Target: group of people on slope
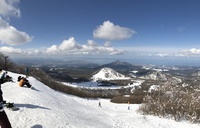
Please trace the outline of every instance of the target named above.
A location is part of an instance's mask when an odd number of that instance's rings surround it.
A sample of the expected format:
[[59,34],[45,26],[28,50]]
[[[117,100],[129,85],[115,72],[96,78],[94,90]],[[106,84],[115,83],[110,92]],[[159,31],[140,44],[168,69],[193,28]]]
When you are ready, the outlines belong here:
[[[11,128],[11,123],[10,123],[6,113],[5,113],[4,109],[4,105],[5,101],[3,99],[3,93],[1,89],[1,84],[2,84],[6,82],[12,81],[12,77],[8,76],[6,71],[4,72],[0,67],[0,127],[3,128]],[[25,85],[29,88],[31,88],[31,85],[28,80],[24,77],[19,76],[18,78],[19,86],[22,87]]]

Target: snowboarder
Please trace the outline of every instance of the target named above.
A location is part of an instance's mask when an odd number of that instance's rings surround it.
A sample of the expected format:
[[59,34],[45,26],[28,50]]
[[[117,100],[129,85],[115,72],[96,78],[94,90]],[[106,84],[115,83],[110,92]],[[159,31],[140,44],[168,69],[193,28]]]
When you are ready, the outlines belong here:
[[18,79],[20,88],[21,87],[23,87],[25,85],[29,88],[33,87],[32,86],[26,78],[24,77],[19,76]]
[[[4,103],[3,99],[3,95],[2,97],[3,93],[1,89],[1,84],[5,83],[3,82],[5,81],[1,79],[0,82],[0,124],[1,128],[11,128],[11,125],[8,118],[6,112],[5,114],[3,103]],[[4,78],[2,77],[4,73],[2,70],[3,69],[0,69],[0,78]]]

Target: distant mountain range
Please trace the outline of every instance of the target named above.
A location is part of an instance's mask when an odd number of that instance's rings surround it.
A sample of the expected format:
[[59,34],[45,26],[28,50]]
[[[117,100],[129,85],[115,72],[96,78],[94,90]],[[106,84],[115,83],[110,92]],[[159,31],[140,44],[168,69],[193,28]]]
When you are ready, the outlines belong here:
[[115,61],[107,64],[106,64],[99,66],[99,68],[103,67],[107,67],[115,69],[135,69],[140,67],[142,66],[135,66],[131,64],[126,62],[122,62],[118,60]]
[[82,60],[71,60],[67,61],[52,59],[43,59],[45,60],[37,59],[24,59],[26,60],[18,61],[22,64],[32,67],[37,66],[39,67],[49,75],[54,78],[61,81],[72,82],[82,82],[89,81],[91,77],[94,80],[111,80],[124,79],[126,75],[135,79],[153,80],[158,81],[167,81],[175,83],[179,83],[183,80],[187,80],[188,81],[199,79],[200,73],[200,68],[198,67],[190,67],[166,66],[162,65],[158,66],[152,65],[140,65],[142,66],[135,65],[117,60],[107,64],[102,64],[102,65],[89,62]]

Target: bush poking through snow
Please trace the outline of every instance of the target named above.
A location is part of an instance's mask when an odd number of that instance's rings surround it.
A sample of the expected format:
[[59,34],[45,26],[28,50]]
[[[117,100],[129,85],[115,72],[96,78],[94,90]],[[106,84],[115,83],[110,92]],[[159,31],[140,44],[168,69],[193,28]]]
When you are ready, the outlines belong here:
[[154,91],[154,92],[147,95],[144,99],[144,103],[140,108],[143,114],[147,114],[154,115],[161,117],[174,118],[176,121],[187,120],[193,123],[200,123],[200,93],[194,90],[187,90],[183,87],[165,86],[166,87],[161,87],[158,91]]

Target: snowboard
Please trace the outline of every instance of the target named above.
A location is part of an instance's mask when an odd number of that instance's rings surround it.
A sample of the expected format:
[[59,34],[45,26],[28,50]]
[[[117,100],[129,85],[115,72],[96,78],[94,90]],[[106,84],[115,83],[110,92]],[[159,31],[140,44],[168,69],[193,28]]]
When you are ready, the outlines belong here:
[[15,111],[19,110],[19,107],[15,106],[14,103],[12,103],[8,102],[10,103],[5,103],[4,106],[9,110]]

